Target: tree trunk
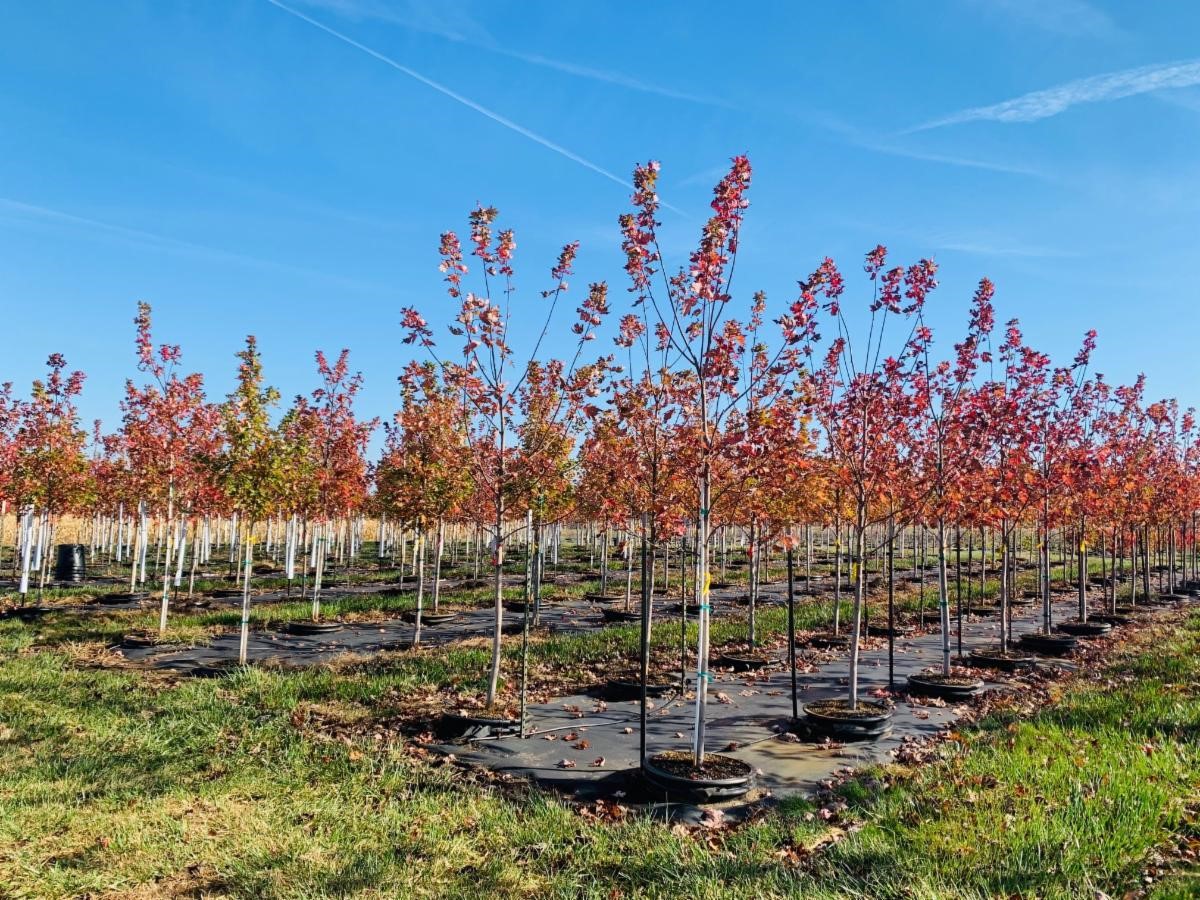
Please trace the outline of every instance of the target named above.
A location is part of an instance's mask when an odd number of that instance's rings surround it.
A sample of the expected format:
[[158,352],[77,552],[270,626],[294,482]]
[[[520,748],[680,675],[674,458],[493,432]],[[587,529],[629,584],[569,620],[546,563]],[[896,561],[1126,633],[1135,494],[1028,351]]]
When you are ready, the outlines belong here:
[[247,665],[250,610],[250,593],[252,570],[253,522],[247,529],[244,539],[244,573],[241,617],[239,643],[239,665]]
[[854,548],[851,562],[855,573],[850,643],[849,680],[849,704],[851,709],[857,709],[858,697],[859,662],[860,653],[859,649],[861,614],[865,590],[865,578],[862,564],[865,548],[866,518],[867,513],[865,501],[859,498],[856,507],[856,514],[854,530]]

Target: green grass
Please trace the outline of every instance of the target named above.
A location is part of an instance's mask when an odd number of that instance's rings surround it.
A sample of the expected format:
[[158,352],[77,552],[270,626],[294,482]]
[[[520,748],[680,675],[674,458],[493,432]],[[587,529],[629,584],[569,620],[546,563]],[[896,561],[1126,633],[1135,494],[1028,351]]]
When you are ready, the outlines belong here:
[[1192,830],[1192,811],[1200,801],[1200,660],[1200,617],[1193,616],[1180,631],[1104,671],[1094,682],[1075,684],[1062,700],[1027,720],[997,714],[954,744],[948,758],[883,796],[859,798],[866,827],[823,859],[819,868],[833,880],[874,881],[877,896],[882,896],[998,896],[1081,897],[1137,885],[1148,851]]
[[[165,682],[131,672],[85,667],[73,661],[70,622],[86,630],[88,622],[63,616],[58,646],[34,646],[28,625],[0,624],[0,897],[137,896],[331,897],[645,896],[662,897],[1045,897],[1118,896],[1138,883],[1149,852],[1193,833],[1191,811],[1200,797],[1200,616],[1150,636],[1095,677],[1070,683],[1057,703],[1026,719],[1001,711],[942,747],[940,757],[909,772],[869,773],[840,790],[847,807],[832,831],[808,802],[793,799],[751,825],[708,842],[632,814],[619,823],[593,822],[546,793],[501,788],[419,756],[398,736],[333,741],[297,724],[311,713],[370,718],[405,692],[435,682],[475,684],[487,651],[462,647],[395,656],[360,669],[293,672],[245,670],[223,679]],[[535,650],[541,662],[586,666],[633,647],[636,628],[612,628],[599,633],[543,639]],[[844,838],[793,868],[782,861],[790,848],[809,846],[844,830]],[[1193,896],[1198,885],[1190,872],[1176,872],[1158,890],[1161,898]],[[764,628],[782,627],[782,609],[764,610]],[[676,624],[667,622],[655,641],[673,648]]]
[[[323,666],[300,672],[276,671],[263,673],[264,680],[276,683],[280,689],[310,701],[330,699],[363,704],[371,715],[385,720],[401,715],[411,696],[439,689],[472,695],[485,690],[491,649],[476,641],[388,653],[358,665],[350,659],[335,671]],[[549,635],[543,632],[531,632],[529,661],[535,684],[543,676],[554,682],[568,681],[583,686],[602,680],[622,665],[632,669],[638,654],[640,628],[637,624],[617,625],[575,634]],[[71,654],[88,647],[111,645],[130,632],[155,632],[158,623],[157,610],[96,610],[84,617],[70,611],[48,613],[31,625],[16,620],[0,621],[0,638],[25,651],[65,648]],[[165,641],[203,644],[215,632],[237,628],[241,611],[231,608],[214,611],[173,613]],[[345,613],[377,613],[387,617],[414,606],[413,597],[384,598],[366,594],[322,601],[327,619]],[[662,611],[675,600],[660,601],[651,640],[655,658],[666,669],[679,668],[680,620]],[[301,602],[269,604],[251,609],[251,628],[264,628],[309,617],[310,605]],[[797,630],[827,628],[832,619],[832,601],[802,598],[795,608]],[[757,611],[757,632],[760,642],[779,641],[786,633],[786,607],[764,606]],[[714,618],[709,631],[714,646],[746,639],[745,613],[740,611],[728,618]],[[520,666],[521,640],[510,636],[504,643],[503,675],[512,689]],[[449,605],[490,605],[489,588],[449,594],[444,601]],[[695,619],[689,619],[686,632],[687,647],[694,648],[697,638]],[[918,601],[910,595],[898,598],[899,610],[915,610]],[[851,601],[842,600],[842,622],[847,624],[853,611]],[[521,596],[521,588],[509,588],[505,595]],[[875,603],[872,614],[876,618],[885,614]]]

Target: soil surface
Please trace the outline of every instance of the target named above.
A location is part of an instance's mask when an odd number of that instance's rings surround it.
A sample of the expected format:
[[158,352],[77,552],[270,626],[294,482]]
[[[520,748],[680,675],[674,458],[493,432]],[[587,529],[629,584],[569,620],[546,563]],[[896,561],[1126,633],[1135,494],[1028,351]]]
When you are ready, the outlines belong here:
[[998,649],[978,649],[971,651],[973,655],[984,658],[1002,660],[1017,661],[1031,660],[1036,658],[1030,654],[1014,650],[1002,651]]
[[830,699],[807,704],[806,709],[822,716],[850,720],[872,718],[886,714],[891,709],[886,704],[869,701],[859,700],[857,708],[851,709],[847,700],[843,699]]
[[963,675],[945,675],[938,673],[922,673],[912,677],[918,680],[941,685],[963,687],[970,687],[980,683],[980,679],[971,676]]
[[719,754],[706,754],[703,763],[697,768],[694,763],[694,756],[691,752],[681,751],[666,751],[651,758],[650,761],[655,768],[678,778],[693,780],[718,780],[749,777],[752,770],[748,764],[741,760]]

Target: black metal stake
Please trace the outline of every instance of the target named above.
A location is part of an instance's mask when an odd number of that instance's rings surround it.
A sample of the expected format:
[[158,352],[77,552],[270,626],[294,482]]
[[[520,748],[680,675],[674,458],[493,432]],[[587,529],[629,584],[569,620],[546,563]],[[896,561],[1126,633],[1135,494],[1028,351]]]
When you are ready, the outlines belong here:
[[962,581],[961,538],[961,528],[956,525],[955,533],[956,555],[956,591],[957,613],[957,643],[958,655],[961,661],[963,654],[962,640],[963,624]]
[[641,616],[640,655],[640,691],[641,699],[639,716],[640,730],[640,738],[639,757],[641,765],[645,765],[647,757],[647,693],[650,639],[650,615],[651,597],[647,530],[648,526],[648,516],[643,513],[641,535],[641,597],[642,603]]
[[894,516],[889,521],[888,564],[888,655],[889,687],[894,687],[894,660],[895,638],[895,553],[895,527]]
[[787,548],[787,587],[788,609],[788,656],[790,669],[792,710],[793,720],[798,719],[798,698],[795,632],[795,602],[794,579],[794,549],[790,544]]

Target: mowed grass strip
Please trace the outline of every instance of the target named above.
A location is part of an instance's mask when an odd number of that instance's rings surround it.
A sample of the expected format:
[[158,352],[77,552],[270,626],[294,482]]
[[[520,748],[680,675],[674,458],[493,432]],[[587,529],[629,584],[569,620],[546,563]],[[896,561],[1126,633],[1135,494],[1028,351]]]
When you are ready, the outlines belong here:
[[[999,713],[944,747],[941,758],[908,773],[891,773],[889,788],[868,777],[842,788],[848,807],[830,826],[807,801],[793,801],[733,834],[689,836],[633,813],[618,822],[594,821],[545,793],[498,788],[448,765],[412,758],[401,744],[326,741],[297,730],[291,718],[299,704],[316,699],[370,700],[359,675],[246,671],[219,680],[158,683],[131,672],[76,667],[63,652],[32,648],[7,626],[0,635],[0,896],[470,897],[493,896],[881,897],[1090,896],[1100,889],[1116,897],[1137,884],[1151,852],[1189,835],[1200,773],[1196,736],[1200,721],[1200,616],[1147,636],[1094,679],[1070,683],[1057,703],[1025,721]],[[1163,887],[1163,896],[1183,896],[1196,883],[1181,871]],[[816,854],[798,853],[833,834],[845,836]],[[584,651],[564,638],[563,654]]]

